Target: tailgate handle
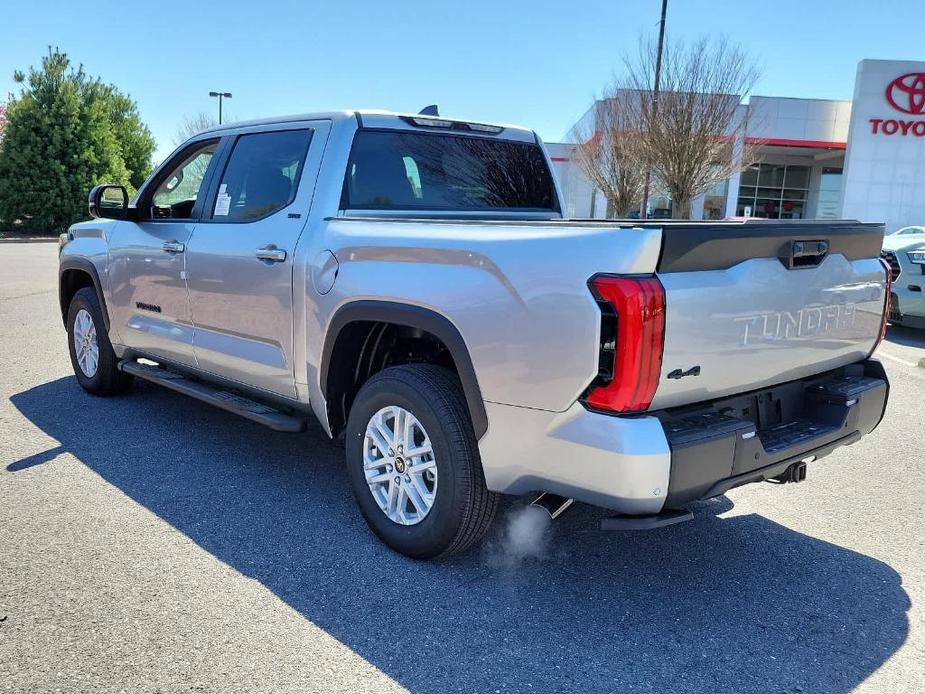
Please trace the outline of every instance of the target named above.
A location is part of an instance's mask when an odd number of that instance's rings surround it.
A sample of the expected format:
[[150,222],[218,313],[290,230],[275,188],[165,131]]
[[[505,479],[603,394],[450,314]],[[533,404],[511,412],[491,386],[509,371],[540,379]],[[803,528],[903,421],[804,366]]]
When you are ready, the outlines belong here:
[[829,242],[825,240],[793,240],[783,246],[778,256],[783,265],[788,269],[796,269],[806,267],[817,267],[829,252]]

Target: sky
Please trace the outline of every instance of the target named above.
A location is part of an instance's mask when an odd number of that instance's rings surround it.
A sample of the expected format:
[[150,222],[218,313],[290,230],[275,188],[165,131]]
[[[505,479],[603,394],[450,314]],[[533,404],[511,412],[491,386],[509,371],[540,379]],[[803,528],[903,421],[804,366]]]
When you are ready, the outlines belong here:
[[[132,95],[158,143],[157,160],[171,152],[180,122],[201,112],[216,114],[217,104],[208,91],[232,92],[224,112],[235,120],[344,108],[372,108],[412,112],[436,102],[442,115],[533,127],[545,141],[559,141],[621,68],[621,57],[636,50],[640,35],[656,37],[661,0],[569,0],[425,2],[246,0],[160,0],[156,3],[24,0],[4,0],[0,9],[0,97],[18,90],[12,72],[39,64],[49,45],[58,47],[92,74]],[[754,92],[759,95],[851,99],[857,63],[864,58],[925,60],[925,0],[774,0],[668,0],[668,39],[692,40],[704,35],[726,35],[743,46],[762,74]]]

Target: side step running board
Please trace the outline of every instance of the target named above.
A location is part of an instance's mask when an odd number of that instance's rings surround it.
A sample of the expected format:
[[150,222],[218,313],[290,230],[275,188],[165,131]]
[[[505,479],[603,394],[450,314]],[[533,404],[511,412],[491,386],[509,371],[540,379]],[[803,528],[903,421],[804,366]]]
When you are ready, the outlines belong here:
[[119,364],[121,370],[135,376],[215,406],[266,426],[276,431],[293,433],[303,431],[306,426],[305,420],[285,414],[271,407],[235,394],[186,377],[181,374],[159,366],[144,364],[134,361],[126,361]]
[[685,509],[668,509],[658,514],[650,515],[619,515],[602,519],[601,524],[601,530],[650,530],[687,521],[693,519],[693,513]]

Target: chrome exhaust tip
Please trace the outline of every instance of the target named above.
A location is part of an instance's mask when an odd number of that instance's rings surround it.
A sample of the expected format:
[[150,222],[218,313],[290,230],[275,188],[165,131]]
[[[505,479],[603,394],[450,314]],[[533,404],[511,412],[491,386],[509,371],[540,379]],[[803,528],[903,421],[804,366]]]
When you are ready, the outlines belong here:
[[574,499],[543,492],[529,505],[543,509],[549,515],[551,520],[554,520],[564,513],[574,502]]

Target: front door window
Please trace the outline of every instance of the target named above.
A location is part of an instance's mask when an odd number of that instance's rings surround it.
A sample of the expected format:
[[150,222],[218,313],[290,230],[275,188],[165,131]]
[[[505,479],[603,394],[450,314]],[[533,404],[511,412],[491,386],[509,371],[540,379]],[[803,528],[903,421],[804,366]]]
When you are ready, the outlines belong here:
[[200,194],[205,192],[201,190],[207,170],[218,145],[218,140],[205,143],[193,149],[161,179],[152,197],[151,208],[151,218],[188,219],[192,218],[195,205]]

